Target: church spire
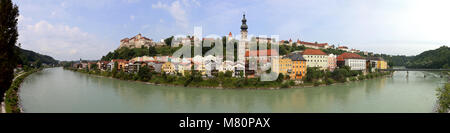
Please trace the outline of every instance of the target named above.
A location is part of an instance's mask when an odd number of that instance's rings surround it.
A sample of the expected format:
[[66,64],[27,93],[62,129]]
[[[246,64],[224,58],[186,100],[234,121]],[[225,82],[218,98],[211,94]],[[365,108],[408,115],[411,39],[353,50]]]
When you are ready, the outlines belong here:
[[248,27],[246,23],[247,21],[245,17],[245,14],[243,14],[242,24],[241,27],[241,31],[247,31]]

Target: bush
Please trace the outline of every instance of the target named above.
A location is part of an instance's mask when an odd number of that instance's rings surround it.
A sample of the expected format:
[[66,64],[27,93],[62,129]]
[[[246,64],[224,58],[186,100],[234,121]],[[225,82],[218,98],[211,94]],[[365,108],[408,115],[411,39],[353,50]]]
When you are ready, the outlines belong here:
[[447,113],[450,109],[450,83],[448,83],[442,88],[438,89],[438,100],[439,106],[437,111],[440,113]]
[[351,81],[355,81],[358,80],[354,77],[351,77],[350,80]]
[[361,75],[359,76],[358,77],[359,80],[364,80],[365,78],[365,76],[363,75]]
[[331,84],[335,83],[335,81],[333,79],[329,78],[326,80],[326,84],[328,85],[332,85]]
[[283,83],[281,86],[281,88],[289,88],[290,87],[289,83]]
[[322,84],[322,82],[318,81],[313,82],[314,84],[314,86],[318,86]]

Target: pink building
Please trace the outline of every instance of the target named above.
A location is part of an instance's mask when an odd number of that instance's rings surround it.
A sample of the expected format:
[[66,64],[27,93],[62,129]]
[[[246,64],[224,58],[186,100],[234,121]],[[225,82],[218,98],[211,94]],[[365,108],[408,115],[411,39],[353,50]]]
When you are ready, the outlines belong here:
[[333,71],[334,71],[337,66],[336,62],[337,62],[336,58],[337,56],[333,54],[329,54],[328,59],[328,70]]

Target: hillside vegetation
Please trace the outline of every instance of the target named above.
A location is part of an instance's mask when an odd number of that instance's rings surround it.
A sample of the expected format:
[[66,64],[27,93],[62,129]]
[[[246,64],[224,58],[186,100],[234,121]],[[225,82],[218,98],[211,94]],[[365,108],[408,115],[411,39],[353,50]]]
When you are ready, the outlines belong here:
[[58,64],[59,61],[56,60],[52,57],[47,55],[43,55],[29,50],[22,49],[18,47],[15,47],[15,50],[18,51],[19,51],[19,55],[20,61],[19,59],[19,64],[28,65],[37,63],[54,64]]
[[411,68],[433,68],[431,69],[447,68],[448,70],[450,63],[450,48],[447,46],[443,46],[439,48],[438,49],[426,51],[414,57],[406,63],[406,67]]

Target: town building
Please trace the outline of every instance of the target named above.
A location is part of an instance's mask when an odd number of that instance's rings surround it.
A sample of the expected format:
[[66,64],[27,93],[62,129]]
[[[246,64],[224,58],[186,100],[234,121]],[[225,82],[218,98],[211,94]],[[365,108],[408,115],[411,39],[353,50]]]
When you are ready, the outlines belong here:
[[97,64],[98,69],[102,70],[100,71],[104,71],[108,70],[108,67],[109,61],[98,61]]
[[336,61],[337,56],[333,54],[329,54],[328,57],[328,70],[330,71],[334,71],[337,66],[337,59]]
[[328,68],[328,55],[322,51],[318,49],[306,49],[303,53],[303,58],[306,59],[307,63],[307,67],[317,67],[322,70],[324,70]]
[[304,57],[304,55],[297,53],[293,54],[288,55],[288,58],[292,59],[291,60],[291,62],[292,70],[290,74],[290,78],[293,80],[299,80],[306,76],[307,68],[307,61]]
[[367,57],[366,66],[368,68],[366,68],[368,71],[370,67],[371,69],[369,70],[373,72],[377,69],[387,69],[387,63],[384,59],[380,57],[376,57],[370,56],[371,57]]
[[[278,65],[278,72],[279,73],[280,73],[286,76],[290,76],[290,75],[292,72],[293,67],[292,64],[292,60],[288,57],[290,56],[285,56],[280,59],[279,58],[279,62],[278,64],[274,63],[272,64],[277,65]],[[274,71],[275,72],[277,72],[276,69],[274,69]],[[275,68],[275,67],[276,66],[272,67]]]
[[165,72],[167,74],[175,74],[176,70],[175,72],[175,68],[174,64],[170,63],[172,62],[167,62],[165,63],[161,66],[162,73],[163,72]]
[[348,47],[346,46],[339,46],[338,49],[341,50],[345,51],[349,51]]
[[349,53],[347,52],[342,54],[337,57],[337,63],[339,67],[348,66],[350,67],[350,70],[366,70],[366,59],[357,54],[353,53]]

